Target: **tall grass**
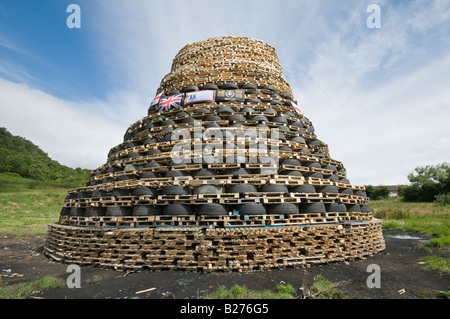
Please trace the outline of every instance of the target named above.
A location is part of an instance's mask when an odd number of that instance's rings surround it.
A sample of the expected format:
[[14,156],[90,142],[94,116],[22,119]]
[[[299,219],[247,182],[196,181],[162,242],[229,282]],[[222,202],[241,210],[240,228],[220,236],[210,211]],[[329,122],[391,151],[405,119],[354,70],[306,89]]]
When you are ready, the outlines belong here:
[[384,200],[382,201],[371,201],[370,204],[372,213],[375,217],[383,220],[383,227],[393,229],[404,231],[414,231],[423,233],[432,236],[438,237],[431,240],[431,243],[438,246],[446,246],[450,245],[450,206],[438,206],[432,203],[413,203],[403,202],[399,200]]

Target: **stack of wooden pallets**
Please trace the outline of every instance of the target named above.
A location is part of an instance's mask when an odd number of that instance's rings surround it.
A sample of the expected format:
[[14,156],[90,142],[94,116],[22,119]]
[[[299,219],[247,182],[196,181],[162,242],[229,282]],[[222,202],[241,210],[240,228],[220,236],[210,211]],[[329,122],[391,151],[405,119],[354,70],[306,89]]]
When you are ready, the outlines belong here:
[[329,146],[318,138],[312,123],[299,108],[285,79],[274,48],[258,40],[242,37],[220,37],[186,45],[175,57],[171,70],[162,80],[145,116],[128,127],[122,143],[111,148],[106,163],[92,171],[84,187],[69,190],[58,222],[50,225],[45,253],[54,259],[72,263],[98,265],[120,269],[185,269],[210,271],[221,270],[252,270],[304,266],[371,255],[384,249],[380,220],[373,219],[364,187],[350,184],[344,164],[330,157]]

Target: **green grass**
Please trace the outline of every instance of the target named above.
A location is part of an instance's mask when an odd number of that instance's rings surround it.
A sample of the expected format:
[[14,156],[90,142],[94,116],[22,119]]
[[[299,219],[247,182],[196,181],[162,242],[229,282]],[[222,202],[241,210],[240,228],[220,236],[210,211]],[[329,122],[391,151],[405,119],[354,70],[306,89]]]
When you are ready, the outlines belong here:
[[0,176],[0,233],[9,234],[15,234],[19,236],[29,234],[43,234],[47,231],[46,226],[50,223],[57,221],[67,193],[68,188],[50,183],[40,182],[24,178],[14,174],[2,173]]
[[428,256],[423,259],[428,265],[431,269],[443,272],[450,272],[450,260],[446,258],[433,256]]
[[314,284],[309,288],[304,288],[302,296],[299,296],[293,286],[289,284],[278,284],[274,290],[251,290],[236,284],[229,289],[225,289],[223,286],[219,286],[214,292],[205,296],[204,299],[288,299],[303,298],[326,299],[339,299],[344,298],[337,290],[335,284],[327,280],[323,276],[319,275],[314,278]]
[[32,282],[28,282],[9,285],[2,285],[0,280],[0,299],[25,299],[30,297],[34,293],[52,289],[65,286],[65,282],[61,279],[47,276],[41,279]]
[[430,241],[432,245],[439,246],[450,246],[450,206],[441,207],[437,206],[432,203],[409,203],[398,200],[384,200],[382,201],[371,201],[370,204],[374,217],[382,219],[384,228],[395,229],[403,231],[414,231],[437,237]]

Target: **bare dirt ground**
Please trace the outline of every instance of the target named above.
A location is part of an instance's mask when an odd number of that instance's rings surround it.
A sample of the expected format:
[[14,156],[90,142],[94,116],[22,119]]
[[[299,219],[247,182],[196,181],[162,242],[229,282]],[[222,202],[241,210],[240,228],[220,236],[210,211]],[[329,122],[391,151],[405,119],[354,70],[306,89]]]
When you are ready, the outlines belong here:
[[[236,284],[252,289],[274,289],[278,283],[290,283],[301,294],[301,287],[311,287],[315,276],[319,275],[336,284],[341,294],[350,298],[371,299],[403,299],[436,298],[439,291],[446,291],[450,286],[450,274],[432,270],[420,259],[431,254],[419,249],[429,238],[424,235],[385,230],[384,234],[387,248],[385,252],[360,260],[319,265],[307,268],[275,270],[260,272],[244,273],[234,272],[204,273],[180,271],[141,271],[132,273],[94,267],[81,267],[81,288],[69,288],[65,287],[34,294],[34,297],[49,299],[178,299],[197,299],[216,290],[219,285],[229,288]],[[54,262],[45,257],[40,251],[45,242],[44,235],[16,239],[11,235],[0,235],[0,270],[3,285],[34,280],[47,276],[59,277],[65,280],[71,273],[67,273],[67,265]],[[381,270],[381,288],[368,288],[366,283],[369,275],[366,268],[372,264],[378,265]],[[441,249],[433,248],[433,255],[449,258],[450,252],[448,248]],[[155,288],[149,292],[137,294],[135,292]],[[407,238],[397,238],[398,233]]]

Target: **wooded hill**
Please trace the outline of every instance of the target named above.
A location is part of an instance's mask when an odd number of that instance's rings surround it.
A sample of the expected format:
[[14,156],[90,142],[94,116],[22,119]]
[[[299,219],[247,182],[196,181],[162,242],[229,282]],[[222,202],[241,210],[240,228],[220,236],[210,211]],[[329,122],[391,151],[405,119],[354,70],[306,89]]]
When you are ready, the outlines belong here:
[[5,128],[0,128],[0,172],[7,172],[19,174],[20,176],[40,181],[53,182],[71,186],[85,186],[86,180],[91,170],[78,168],[74,169],[63,165],[52,159],[42,150],[30,141],[22,137],[13,135]]

